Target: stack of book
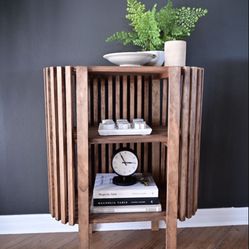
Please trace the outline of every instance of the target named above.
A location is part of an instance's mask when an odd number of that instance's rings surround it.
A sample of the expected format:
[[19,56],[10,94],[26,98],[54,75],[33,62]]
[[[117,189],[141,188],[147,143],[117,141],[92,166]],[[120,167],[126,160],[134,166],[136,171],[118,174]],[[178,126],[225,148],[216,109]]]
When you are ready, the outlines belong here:
[[159,212],[162,210],[158,194],[158,189],[151,175],[143,175],[139,173],[134,175],[137,177],[138,181],[136,184],[129,186],[118,186],[113,184],[112,181],[113,177],[117,174],[109,173],[98,173],[96,176],[93,193],[91,208],[91,213],[118,213],[141,212]]

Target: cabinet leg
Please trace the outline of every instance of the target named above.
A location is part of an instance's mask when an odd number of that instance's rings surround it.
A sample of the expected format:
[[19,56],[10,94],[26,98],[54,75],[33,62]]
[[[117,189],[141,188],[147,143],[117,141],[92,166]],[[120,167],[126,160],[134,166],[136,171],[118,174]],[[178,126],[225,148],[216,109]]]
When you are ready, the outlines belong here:
[[79,249],[89,249],[89,229],[88,225],[84,225],[86,226],[79,226],[79,233],[80,245]]
[[176,249],[177,247],[177,219],[168,217],[170,218],[167,219],[166,234],[166,249]]
[[89,181],[88,183],[89,176],[89,172],[88,157],[89,159],[88,150],[89,152],[88,143],[88,121],[86,117],[86,113],[88,112],[88,95],[87,88],[88,84],[87,73],[87,67],[78,67],[76,70],[76,98],[77,120],[77,164],[78,186],[78,207],[79,215],[78,213],[79,227],[80,249],[89,249]]
[[168,143],[167,166],[167,177],[166,182],[167,182],[166,205],[166,249],[177,249],[177,221],[178,199],[178,180],[179,156],[180,134],[180,119],[181,97],[181,69],[178,67],[172,67],[169,71],[169,99],[168,122]]

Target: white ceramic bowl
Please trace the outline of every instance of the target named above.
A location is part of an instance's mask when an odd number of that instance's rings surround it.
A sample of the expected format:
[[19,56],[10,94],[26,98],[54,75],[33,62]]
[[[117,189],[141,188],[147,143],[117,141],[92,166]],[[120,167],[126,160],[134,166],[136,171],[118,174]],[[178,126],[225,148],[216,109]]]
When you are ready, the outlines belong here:
[[[162,60],[161,59],[161,58],[158,53],[158,52],[162,52],[163,54],[163,51],[151,51],[145,52],[147,51],[143,52],[128,52],[114,53],[110,53],[103,56],[106,59],[112,63],[121,66],[134,66],[151,65],[155,65],[158,63],[158,59]],[[161,64],[160,67],[163,63],[163,60]],[[163,58],[165,57],[163,56],[162,56]]]

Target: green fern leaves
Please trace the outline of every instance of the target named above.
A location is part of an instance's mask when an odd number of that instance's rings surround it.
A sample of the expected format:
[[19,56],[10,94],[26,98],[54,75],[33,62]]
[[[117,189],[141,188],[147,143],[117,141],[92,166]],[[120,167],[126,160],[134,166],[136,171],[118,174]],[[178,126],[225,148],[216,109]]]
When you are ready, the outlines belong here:
[[194,30],[196,25],[200,18],[207,14],[207,10],[200,8],[192,8],[188,7],[174,8],[173,5],[172,0],[168,1],[167,5],[158,11],[155,4],[151,10],[146,10],[145,5],[137,0],[127,0],[127,13],[126,17],[130,23],[132,31],[130,32],[118,32],[107,38],[106,42],[115,41],[121,41],[125,45],[132,44],[140,47],[144,50],[159,50],[163,49],[163,45],[165,41],[172,40],[176,40],[183,39],[190,35]]

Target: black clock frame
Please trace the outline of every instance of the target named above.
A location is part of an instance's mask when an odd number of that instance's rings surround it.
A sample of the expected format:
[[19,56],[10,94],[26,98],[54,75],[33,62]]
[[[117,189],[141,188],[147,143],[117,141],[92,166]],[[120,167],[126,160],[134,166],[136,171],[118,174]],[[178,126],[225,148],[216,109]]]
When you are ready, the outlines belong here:
[[126,176],[123,176],[117,173],[114,168],[113,165],[113,160],[116,155],[117,154],[123,151],[128,151],[132,153],[136,156],[138,163],[139,166],[139,160],[137,155],[135,151],[131,149],[126,147],[124,147],[117,149],[113,154],[111,164],[113,171],[119,176],[115,176],[113,179],[113,184],[120,186],[128,186],[133,185],[137,183],[137,178],[134,176],[133,176],[135,172],[130,175]]

